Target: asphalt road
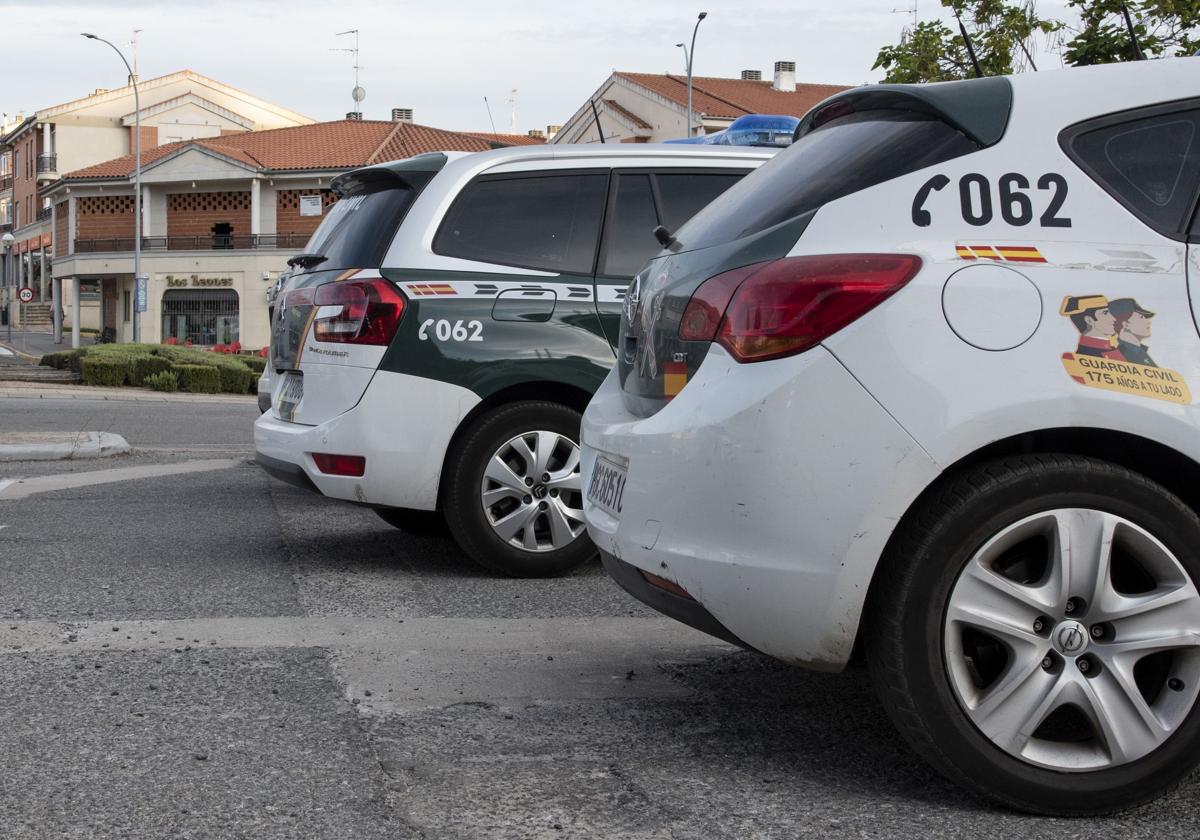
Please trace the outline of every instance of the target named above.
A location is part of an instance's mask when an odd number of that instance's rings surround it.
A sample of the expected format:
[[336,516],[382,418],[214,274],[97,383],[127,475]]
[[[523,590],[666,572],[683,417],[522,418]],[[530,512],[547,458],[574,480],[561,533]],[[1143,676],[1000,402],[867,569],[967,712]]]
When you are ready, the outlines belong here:
[[501,581],[470,566],[448,537],[413,537],[386,526],[368,510],[329,502],[273,481],[248,462],[254,406],[15,400],[0,400],[0,430],[107,430],[123,434],[136,447],[133,455],[85,464],[2,464],[0,502],[0,837],[18,838],[792,838],[932,837],[1193,838],[1200,835],[1200,781],[1136,812],[1098,821],[1043,820],[1000,811],[969,798],[921,764],[894,734],[859,667],[830,676],[786,668],[661,619],[625,596],[596,568],[551,581]]

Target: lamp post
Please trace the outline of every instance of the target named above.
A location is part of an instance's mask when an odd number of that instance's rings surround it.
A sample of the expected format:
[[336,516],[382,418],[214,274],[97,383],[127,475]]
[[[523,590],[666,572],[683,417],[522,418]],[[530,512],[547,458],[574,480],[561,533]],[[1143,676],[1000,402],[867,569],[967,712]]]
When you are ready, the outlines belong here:
[[12,342],[12,307],[11,303],[12,269],[11,251],[15,238],[12,233],[6,231],[0,238],[0,243],[3,247],[4,269],[4,282],[5,310],[7,329],[7,341]]
[[693,66],[695,42],[699,25],[707,16],[707,12],[701,11],[698,16],[693,32],[690,51],[684,50],[687,58],[687,95],[688,99],[687,107],[688,131],[687,135],[690,139],[693,135]]
[[[91,33],[80,33],[83,37],[105,43],[113,49],[125,64],[130,82],[133,88],[135,100],[135,226],[134,249],[135,298],[132,316],[133,342],[137,344],[140,340],[140,314],[137,303],[137,293],[141,278],[142,212],[141,166],[140,101],[136,77],[124,55],[116,46],[109,41]],[[74,315],[78,319],[78,311]]]

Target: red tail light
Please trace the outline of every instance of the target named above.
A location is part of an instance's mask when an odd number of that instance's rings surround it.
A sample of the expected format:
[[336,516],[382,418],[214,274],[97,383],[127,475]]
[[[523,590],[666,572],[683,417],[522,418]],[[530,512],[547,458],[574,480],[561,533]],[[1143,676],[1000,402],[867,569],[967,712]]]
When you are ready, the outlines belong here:
[[365,280],[333,282],[318,286],[313,300],[317,310],[313,324],[313,335],[316,341],[386,346],[391,343],[404,312],[405,298],[389,281],[377,278]]
[[[909,282],[921,268],[921,259],[911,255],[867,254],[846,254],[794,257],[739,268],[708,279],[693,294],[681,322],[680,337],[686,340],[716,340],[740,362],[755,362],[797,354],[811,348],[874,308]],[[717,322],[713,316],[716,311],[724,312]]]
[[312,453],[312,457],[317,467],[322,473],[341,476],[360,477],[365,474],[365,457],[361,456],[318,453]]

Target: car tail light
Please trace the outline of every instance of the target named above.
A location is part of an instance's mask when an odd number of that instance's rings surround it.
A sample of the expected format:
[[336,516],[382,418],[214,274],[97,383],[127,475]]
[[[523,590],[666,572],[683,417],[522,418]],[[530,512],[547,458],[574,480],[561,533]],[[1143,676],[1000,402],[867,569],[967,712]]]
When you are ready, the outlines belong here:
[[[921,258],[910,255],[868,254],[845,254],[794,257],[748,266],[710,278],[696,290],[685,311],[680,330],[681,339],[718,341],[740,362],[756,362],[788,356],[805,351],[856,320],[907,284],[921,267]],[[724,300],[725,306],[718,325],[714,327],[712,313]],[[735,282],[738,272],[745,272],[740,282]]]
[[317,341],[384,346],[390,345],[404,312],[406,299],[390,282],[379,278],[365,280],[332,282],[317,287],[313,303],[317,308],[313,324],[313,336]]
[[361,456],[338,454],[312,453],[312,457],[317,467],[322,473],[341,476],[360,477],[365,474],[365,457]]

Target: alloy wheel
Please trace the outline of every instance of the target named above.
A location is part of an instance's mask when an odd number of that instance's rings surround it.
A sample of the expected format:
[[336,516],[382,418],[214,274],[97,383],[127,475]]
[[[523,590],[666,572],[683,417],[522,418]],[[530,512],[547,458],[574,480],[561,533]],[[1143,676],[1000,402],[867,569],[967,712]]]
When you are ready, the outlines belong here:
[[1098,510],[1075,508],[1043,512],[1008,526],[979,549],[959,573],[949,596],[943,624],[943,655],[950,686],[969,719],[993,744],[1018,759],[1058,771],[1092,771],[1134,762],[1159,748],[1187,718],[1200,690],[1200,594],[1181,563],[1157,538],[1127,519]]
[[547,552],[564,548],[584,533],[585,525],[582,504],[579,445],[566,436],[548,431],[532,431],[515,436],[502,445],[489,460],[481,483],[480,498],[487,521],[502,540],[515,547],[531,552]]

